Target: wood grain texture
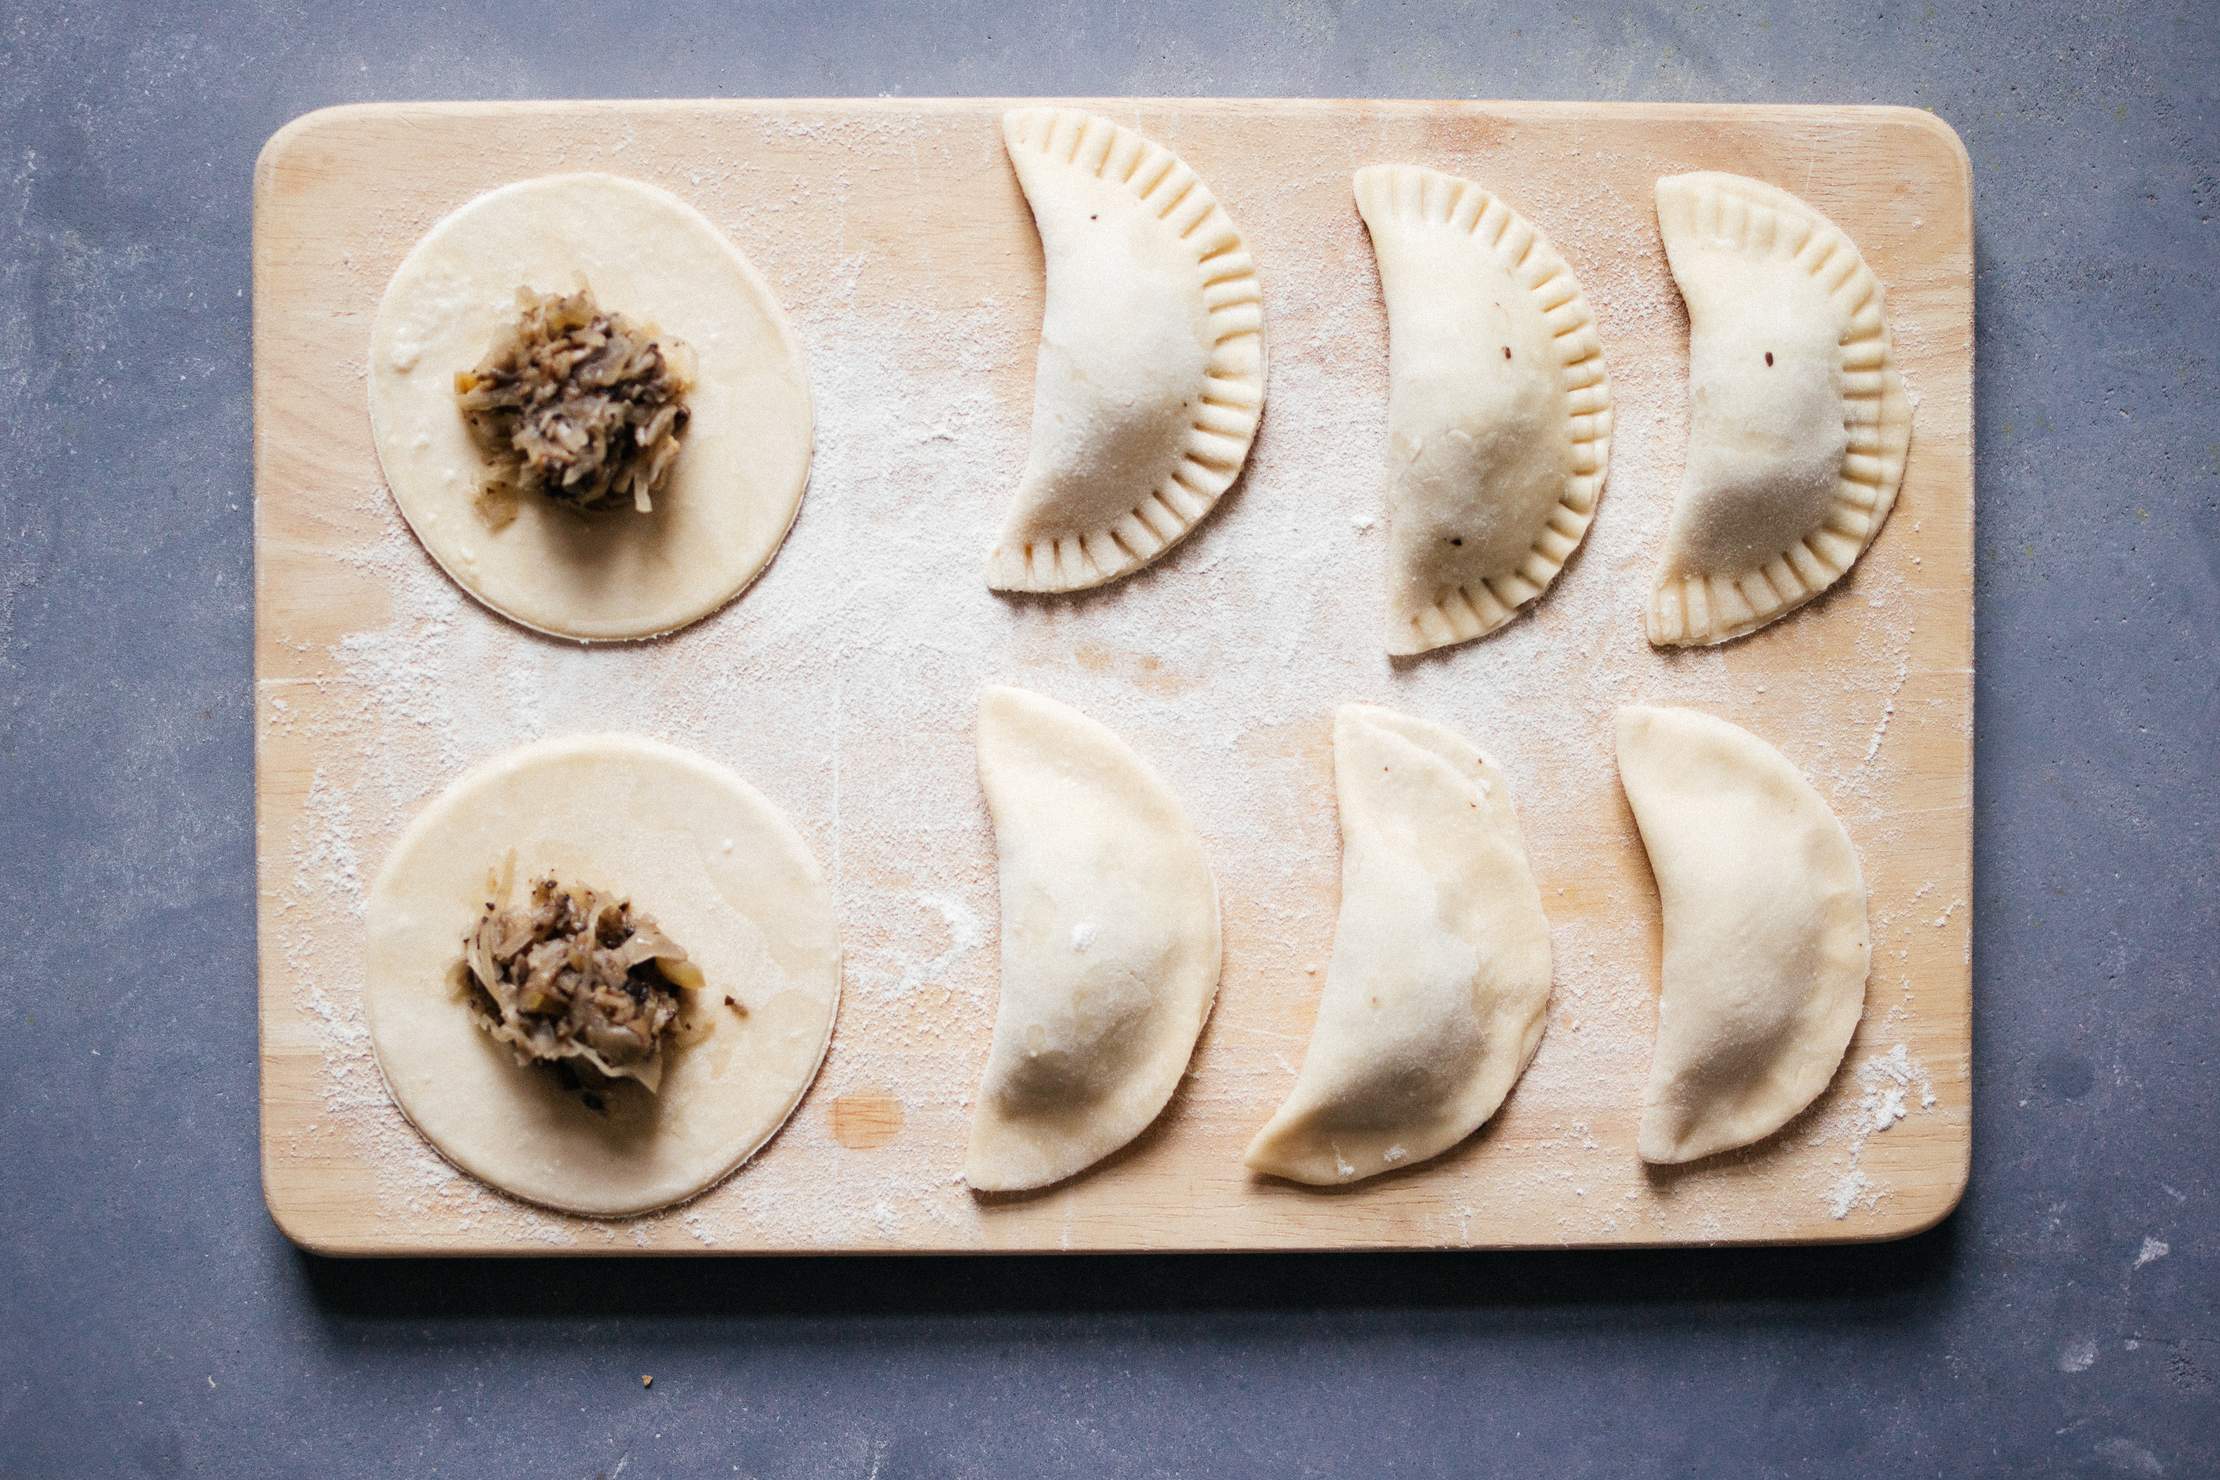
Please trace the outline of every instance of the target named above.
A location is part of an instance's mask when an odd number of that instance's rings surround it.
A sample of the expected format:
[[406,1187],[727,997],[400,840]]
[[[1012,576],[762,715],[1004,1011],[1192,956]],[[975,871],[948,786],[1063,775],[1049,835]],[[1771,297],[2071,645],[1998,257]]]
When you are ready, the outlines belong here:
[[[707,210],[784,293],[807,291],[843,254],[865,262],[844,311],[887,318],[1001,301],[976,365],[922,358],[904,374],[978,377],[1002,427],[1023,427],[1039,301],[1038,245],[998,148],[995,100],[364,106],[313,113],[273,137],[257,168],[254,237],[257,768],[263,1170],[272,1215],[302,1245],[344,1254],[1502,1247],[1881,1239],[1928,1227],[1956,1204],[1970,1160],[1972,643],[1972,181],[1962,146],[1933,116],[1907,109],[1310,101],[1111,101],[1092,105],[1172,145],[1208,180],[1249,236],[1264,284],[1274,372],[1256,464],[1204,530],[1119,602],[1193,583],[1252,543],[1278,501],[1303,499],[1294,432],[1273,433],[1311,367],[1379,354],[1376,300],[1356,304],[1367,343],[1348,344],[1346,307],[1285,292],[1306,223],[1327,222],[1352,295],[1377,295],[1346,187],[1355,165],[1403,159],[1480,177],[1552,235],[1595,305],[1615,383],[1684,383],[1686,352],[1648,205],[1656,175],[1697,167],[1746,173],[1801,193],[1850,233],[1886,287],[1899,356],[1918,399],[1909,467],[1896,513],[1842,590],[1694,667],[1638,648],[1649,554],[1576,558],[1560,585],[1625,586],[1603,641],[1631,676],[1617,699],[1672,699],[1700,670],[1712,707],[1781,745],[1843,808],[1874,895],[1876,973],[1844,1073],[1815,1109],[1763,1146],[1667,1175],[1641,1170],[1631,1151],[1646,1044],[1588,1024],[1625,1016],[1657,971],[1655,894],[1624,801],[1594,765],[1521,754],[1518,799],[1560,950],[1559,990],[1537,1062],[1493,1124],[1438,1162],[1324,1194],[1249,1176],[1238,1156],[1285,1089],[1314,1012],[1336,897],[1327,716],[1342,698],[1397,703],[1402,669],[1349,693],[1328,673],[1226,750],[1185,749],[1172,716],[1215,676],[1087,629],[1111,604],[1016,610],[1010,648],[978,659],[982,675],[1131,692],[1132,715],[1094,710],[1180,781],[1215,763],[1194,788],[1289,784],[1302,794],[1278,887],[1231,888],[1223,865],[1227,958],[1220,998],[1185,1085],[1152,1130],[1092,1173],[1033,1197],[979,1199],[951,1185],[990,1018],[994,940],[904,941],[877,896],[934,869],[992,909],[983,815],[948,823],[877,812],[861,842],[854,822],[884,771],[969,763],[967,732],[873,730],[867,705],[830,741],[834,786],[764,777],[744,738],[660,724],[664,736],[729,758],[779,800],[841,879],[850,986],[825,1072],[782,1133],[734,1178],[683,1209],[615,1225],[542,1214],[486,1192],[430,1157],[387,1101],[359,1034],[361,918],[348,903],[407,814],[371,783],[394,765],[346,742],[363,708],[470,700],[403,672],[366,687],[348,644],[404,620],[386,559],[399,516],[378,488],[363,397],[370,318],[399,257],[438,216],[494,184],[560,169],[601,168],[657,180]],[[1631,481],[1623,442],[1597,522],[1659,520],[1676,482],[1686,416],[1660,391],[1655,417],[1620,434],[1652,449]],[[753,613],[778,611],[808,566],[790,558],[730,612],[664,644],[587,654],[601,675],[648,661],[722,666]],[[1579,598],[1552,592],[1536,617],[1421,671],[1433,694],[1518,652],[1592,682],[1603,647],[1535,647],[1517,628],[1569,619]],[[1900,1045],[1917,1072],[1909,1114],[1883,1132],[1861,1132],[1855,1073]],[[947,580],[977,587],[982,540],[1017,471],[1002,443]],[[547,649],[456,595],[451,616],[491,657]],[[1506,732],[1607,747],[1607,714],[1584,712]],[[855,989],[861,960],[931,958],[906,992]],[[811,538],[811,503],[863,497],[836,484],[824,438],[797,539]],[[826,661],[894,685],[933,675],[850,651]],[[1377,438],[1384,404],[1345,405],[1351,437]],[[762,678],[765,703],[810,693],[808,672]],[[1625,959],[1598,967],[1573,954],[1589,938],[1622,941]],[[1571,992],[1599,974],[1629,983],[1624,1000]],[[1331,494],[1376,506],[1377,487]],[[1245,621],[1236,584],[1223,623]]]

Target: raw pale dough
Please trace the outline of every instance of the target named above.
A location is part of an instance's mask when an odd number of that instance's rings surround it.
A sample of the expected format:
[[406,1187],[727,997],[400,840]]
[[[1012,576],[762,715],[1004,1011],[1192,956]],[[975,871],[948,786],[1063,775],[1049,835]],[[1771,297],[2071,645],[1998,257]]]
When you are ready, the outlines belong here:
[[1343,841],[1342,895],[1334,947],[1316,1025],[1292,1094],[1250,1145],[1245,1161],[1254,1169],[1314,1185],[1347,1182],[1423,1161],[1459,1143],[1494,1113],[1539,1046],[1552,977],[1548,927],[1504,773],[1465,740],[1442,727],[1380,708],[1348,704],[1335,715],[1335,768]]
[[[778,1130],[816,1074],[832,1032],[841,979],[835,901],[806,843],[765,798],[721,765],[667,744],[625,735],[545,740],[492,758],[450,786],[406,828],[369,891],[365,1006],[375,1054],[398,1106],[440,1152],[465,1171],[512,1194],[558,1209],[603,1217],[640,1213],[686,1198],[728,1175]],[[512,853],[519,882],[547,872],[631,899],[703,972],[707,1036],[669,1050],[659,1093],[626,1080],[607,1089],[603,1115],[561,1090],[543,1067],[524,1067],[473,1022],[456,977],[462,942],[485,905],[488,876]]]
[[988,585],[999,590],[1053,592],[1098,586],[1145,566],[1186,535],[1235,479],[1251,445],[1263,405],[1266,362],[1258,278],[1242,238],[1200,178],[1167,150],[1108,120],[1076,109],[1028,108],[1003,116],[1004,141],[1038,228],[1046,266],[1046,301],[1037,360],[1030,453],[1004,532],[988,559]]
[[1657,1038],[1638,1138],[1639,1155],[1652,1163],[1685,1162],[1751,1143],[1772,1133],[1809,1104],[1832,1079],[1860,1017],[1870,959],[1866,888],[1851,840],[1823,798],[1777,750],[1731,723],[1692,710],[1633,706],[1618,711],[1619,770],[1659,889],[1664,924]]
[[[455,581],[491,608],[527,626],[560,636],[599,640],[641,638],[683,627],[719,608],[746,587],[767,564],[794,520],[809,475],[813,412],[799,345],[770,288],[740,251],[699,212],[662,189],[607,174],[575,174],[524,180],[475,198],[440,221],[406,257],[385,293],[373,328],[368,390],[375,446],[397,503],[426,550]],[[453,376],[476,365],[516,310],[517,289],[571,292],[583,280],[602,306],[678,340],[692,359],[691,417],[668,482],[646,515],[623,506],[586,517],[539,497],[523,499],[513,522],[495,532],[472,506],[487,466],[458,408]]]
[[1594,319],[1569,268],[1537,229],[1476,183],[1411,165],[1378,165],[1356,171],[1354,189],[1378,262],[1390,331],[1387,651],[1413,654],[1486,635],[1503,626],[1550,584],[1588,529],[1606,475],[1612,426],[1610,394]]
[[1215,995],[1222,962],[1217,892],[1197,834],[1155,771],[1109,730],[1071,709],[1023,689],[989,688],[980,698],[980,775],[995,830],[1001,898],[1001,984],[994,1035],[974,1115],[965,1175],[972,1188],[994,1192],[1034,1189],[1073,1175],[1132,1140],[1160,1113],[1184,1072]]
[[1800,200],[1768,184],[1728,174],[1700,173],[1659,179],[1656,208],[1668,258],[1690,316],[1690,438],[1684,484],[1674,509],[1648,615],[1649,638],[1657,645],[1710,645],[1747,633],[1804,604],[1839,580],[1874,538],[1899,492],[1911,430],[1911,406],[1893,355],[1881,286],[1844,232]]

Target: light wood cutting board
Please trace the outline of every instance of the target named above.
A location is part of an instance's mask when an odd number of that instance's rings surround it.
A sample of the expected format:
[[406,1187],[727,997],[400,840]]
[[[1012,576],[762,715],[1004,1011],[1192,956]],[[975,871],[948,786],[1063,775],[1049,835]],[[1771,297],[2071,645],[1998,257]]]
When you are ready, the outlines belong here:
[[[1932,115],[1905,109],[1208,100],[1092,103],[1181,153],[1245,231],[1263,276],[1272,364],[1264,427],[1247,475],[1194,537],[1151,570],[1093,597],[1012,602],[984,590],[981,561],[1021,462],[1041,293],[1039,247],[1000,148],[994,100],[365,106],[318,112],[280,131],[258,163],[254,239],[257,764],[263,1165],[271,1212],[300,1244],[343,1253],[1327,1249],[1869,1240],[1924,1229],[1956,1204],[1969,1167],[1973,548],[1971,175],[1958,139]],[[656,733],[735,765],[795,820],[836,882],[843,915],[845,1000],[825,1068],[785,1129],[729,1182],[676,1211],[610,1224],[550,1215],[486,1191],[432,1154],[388,1101],[361,1027],[361,891],[405,818],[470,762],[541,733],[612,728]],[[380,482],[364,410],[368,328],[385,281],[438,216],[506,180],[577,168],[649,178],[699,205],[751,256],[791,310],[809,354],[819,424],[813,483],[792,537],[759,584],[727,611],[670,640],[587,651],[520,631],[449,586],[408,535]],[[1153,1129],[1094,1172],[1034,1197],[978,1199],[956,1180],[996,986],[992,841],[972,771],[971,704],[984,681],[1032,686],[1101,717],[1159,765],[1197,817],[1225,898],[1226,972],[1188,1079]],[[1558,977],[1543,1047],[1499,1117],[1463,1148],[1407,1172],[1327,1193],[1251,1178],[1239,1153],[1289,1085],[1315,1010],[1337,897],[1329,714],[1358,698],[1426,714],[1473,736],[1511,775],[1553,928]],[[1909,470],[1891,522],[1839,592],[1742,642],[1702,654],[1656,655],[1641,638],[1642,599],[1685,447],[1686,326],[1656,239],[1650,187],[1661,172],[1728,169],[1786,185],[1843,225],[1878,273],[1917,410]],[[1537,222],[1574,267],[1597,314],[1620,413],[1611,478],[1587,546],[1536,609],[1490,640],[1396,665],[1378,651],[1386,327],[1347,175],[1378,161],[1415,161],[1478,178]],[[1658,970],[1655,892],[1608,756],[1611,708],[1632,699],[1697,704],[1771,739],[1827,793],[1859,846],[1872,891],[1875,959],[1864,1021],[1831,1091],[1769,1143],[1671,1174],[1644,1171],[1632,1148]]]

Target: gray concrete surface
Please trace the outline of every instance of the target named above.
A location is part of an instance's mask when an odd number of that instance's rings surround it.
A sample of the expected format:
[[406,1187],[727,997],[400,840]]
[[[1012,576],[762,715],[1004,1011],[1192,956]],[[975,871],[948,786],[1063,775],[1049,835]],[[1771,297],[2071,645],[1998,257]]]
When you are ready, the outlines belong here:
[[[8,0],[0,16],[0,893],[10,923],[0,1074],[0,1472],[10,1475],[1055,1476],[2213,1475],[2220,1472],[2220,1243],[2215,1106],[2220,578],[2220,240],[2215,227],[2220,11],[2210,0],[2133,4],[1497,4],[971,3],[389,5],[297,0],[39,6]],[[465,96],[875,94],[879,91],[1395,95],[1904,102],[1935,108],[1965,135],[1978,183],[1980,480],[1976,1169],[1963,1210],[1934,1234],[1895,1246],[1830,1251],[1541,1256],[659,1264],[336,1264],[296,1254],[263,1215],[256,1168],[249,670],[248,197],[254,150],[287,117],[331,101]]]

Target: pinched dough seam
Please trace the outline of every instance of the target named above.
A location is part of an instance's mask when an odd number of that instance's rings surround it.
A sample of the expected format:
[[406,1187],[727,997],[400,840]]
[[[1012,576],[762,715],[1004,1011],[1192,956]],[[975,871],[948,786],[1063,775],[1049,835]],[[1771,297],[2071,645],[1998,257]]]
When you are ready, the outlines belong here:
[[[1009,144],[1119,184],[1192,248],[1212,339],[1203,388],[1178,462],[1129,512],[1099,529],[997,548],[993,556],[992,584],[1020,589],[1063,590],[1103,584],[1150,562],[1187,535],[1237,477],[1255,436],[1264,395],[1262,295],[1254,264],[1237,229],[1199,176],[1174,154],[1122,125],[1077,109],[1024,109],[1008,114],[1004,128]],[[1230,347],[1253,337],[1257,342],[1253,365]]]
[[1568,426],[1573,462],[1558,503],[1524,559],[1508,573],[1444,591],[1409,623],[1429,650],[1485,636],[1504,625],[1551,584],[1591,524],[1608,468],[1612,419],[1610,392],[1596,323],[1572,271],[1541,230],[1473,181],[1417,166],[1374,166],[1358,172],[1360,211],[1409,224],[1452,227],[1468,233],[1535,299],[1554,335],[1568,398]]
[[1706,644],[1741,636],[1810,601],[1841,578],[1875,538],[1898,493],[1908,449],[1911,415],[1884,315],[1884,290],[1843,231],[1782,192],[1759,193],[1726,181],[1710,180],[1668,191],[1683,230],[1725,235],[1743,249],[1792,260],[1821,282],[1843,312],[1847,328],[1841,344],[1847,446],[1834,498],[1819,527],[1758,568],[1731,575],[1663,577],[1653,592],[1648,624],[1653,643]]

